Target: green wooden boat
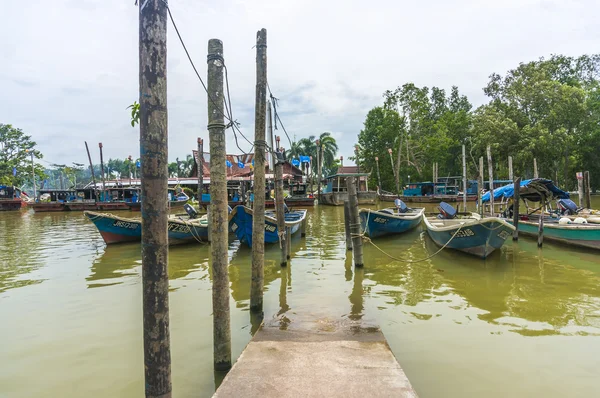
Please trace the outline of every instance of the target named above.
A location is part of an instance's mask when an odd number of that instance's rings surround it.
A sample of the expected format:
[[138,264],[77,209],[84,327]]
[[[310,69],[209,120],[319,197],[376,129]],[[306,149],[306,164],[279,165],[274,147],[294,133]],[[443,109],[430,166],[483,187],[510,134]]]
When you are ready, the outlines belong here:
[[[559,224],[558,219],[550,217],[544,217],[544,240],[556,242],[578,247],[600,250],[600,224],[577,224],[573,223],[569,224]],[[534,237],[538,237],[539,215],[531,215],[524,219],[519,219],[519,233],[525,235]]]

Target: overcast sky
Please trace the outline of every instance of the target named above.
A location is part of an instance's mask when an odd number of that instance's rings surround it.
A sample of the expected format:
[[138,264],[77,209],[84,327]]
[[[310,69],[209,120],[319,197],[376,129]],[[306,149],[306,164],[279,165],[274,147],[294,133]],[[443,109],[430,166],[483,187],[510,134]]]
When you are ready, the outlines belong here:
[[[349,157],[368,110],[382,103],[382,93],[407,82],[449,89],[454,84],[477,106],[487,101],[482,90],[491,72],[503,73],[522,62],[557,53],[575,56],[598,51],[600,3],[596,0],[425,0],[421,1],[285,0],[234,1],[169,0],[172,13],[202,77],[206,76],[207,40],[219,37],[224,43],[224,54],[229,73],[234,114],[246,135],[252,139],[254,132],[255,52],[256,31],[265,27],[268,32],[268,80],[275,96],[279,98],[280,115],[292,139],[330,131],[339,142],[342,156]],[[0,123],[13,124],[33,136],[48,163],[86,162],[84,140],[92,147],[94,162],[99,162],[97,143],[103,141],[105,158],[139,156],[139,129],[131,127],[127,106],[138,99],[138,12],[133,0],[1,0],[0,9]],[[169,159],[183,158],[196,147],[196,136],[207,138],[206,95],[191,68],[169,22],[168,51]],[[228,130],[228,153],[239,153]]]

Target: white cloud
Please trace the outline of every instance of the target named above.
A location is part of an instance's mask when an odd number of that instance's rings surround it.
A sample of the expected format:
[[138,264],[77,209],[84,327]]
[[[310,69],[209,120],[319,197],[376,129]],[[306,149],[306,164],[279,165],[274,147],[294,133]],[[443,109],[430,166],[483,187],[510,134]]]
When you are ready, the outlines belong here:
[[[448,89],[454,84],[477,105],[485,101],[482,89],[492,71],[502,73],[521,62],[556,53],[578,55],[596,51],[600,32],[595,20],[600,8],[597,2],[589,0],[563,2],[530,0],[479,1],[473,0],[407,2],[403,1],[274,1],[216,1],[170,0],[169,4],[183,37],[202,76],[206,75],[206,51],[208,39],[215,37],[223,39],[231,86],[234,114],[251,140],[254,133],[255,45],[256,30],[268,28],[268,72],[271,88],[280,99],[279,110],[289,133],[298,138],[330,130],[339,141],[344,157],[349,156],[367,111],[380,103],[383,91],[411,81],[418,85],[437,86]],[[54,162],[85,162],[84,139],[95,149],[101,140],[105,148],[105,157],[124,157],[138,152],[138,131],[130,127],[126,106],[138,98],[137,11],[132,0],[28,0],[4,0],[2,7],[3,22],[0,26],[0,123],[13,123],[32,135],[48,160]],[[168,85],[170,158],[183,157],[195,148],[197,135],[206,137],[206,97],[189,64],[171,26],[168,32]],[[229,152],[238,152],[229,131]]]

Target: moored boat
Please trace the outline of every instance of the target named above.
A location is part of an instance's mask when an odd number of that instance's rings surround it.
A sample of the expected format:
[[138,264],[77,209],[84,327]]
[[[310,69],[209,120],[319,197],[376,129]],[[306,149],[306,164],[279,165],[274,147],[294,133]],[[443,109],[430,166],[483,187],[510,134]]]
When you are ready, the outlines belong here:
[[[141,219],[127,218],[116,216],[111,214],[88,211],[83,212],[96,226],[106,244],[122,243],[127,242],[137,242],[141,241],[141,231],[142,223]],[[205,215],[201,218],[197,219],[186,219],[182,217],[171,217],[168,221],[168,239],[170,245],[207,241],[208,235],[208,223]]]
[[[600,250],[600,225],[592,223],[561,223],[559,219],[552,217],[544,216],[543,235],[544,240],[560,243],[572,246]],[[540,215],[530,215],[528,216],[521,216],[519,220],[519,234],[531,237],[538,238],[539,219]]]
[[[519,214],[518,230],[520,234],[536,238],[539,234],[541,217],[543,217],[543,239],[572,246],[600,250],[600,225],[595,223],[597,215],[594,215],[592,211],[588,210],[584,212],[577,208],[576,204],[569,199],[569,194],[554,185],[551,180],[538,178],[522,181],[519,188],[519,196],[525,205],[526,211]],[[509,184],[494,190],[494,200],[499,200],[507,205],[504,213],[509,222],[513,222],[513,215],[514,203],[510,203],[508,199],[514,201],[514,184]],[[557,200],[558,210],[551,211],[547,208],[548,200]],[[490,196],[489,192],[482,197],[482,203],[489,202]],[[532,209],[528,208],[531,202],[540,203],[539,207]]]
[[[231,231],[235,233],[240,242],[244,243],[252,248],[252,238],[253,210],[244,206],[236,206],[231,212],[229,218],[229,227]],[[272,211],[265,212],[265,243],[275,243],[279,241],[279,237],[277,223],[276,214]],[[292,235],[299,231],[302,223],[305,221],[307,209],[300,209],[285,213],[285,223],[286,227],[290,227]]]
[[496,217],[482,217],[476,213],[465,213],[457,214],[456,209],[443,201],[440,205],[440,215],[423,214],[422,218],[431,239],[439,246],[453,249],[477,256],[484,259],[494,251],[502,246],[507,238],[512,235],[515,227],[502,218]]
[[9,211],[18,210],[27,204],[21,197],[21,190],[13,186],[0,185],[0,211]]
[[399,234],[411,230],[420,224],[424,208],[418,208],[410,209],[402,202],[403,207],[395,208],[389,208],[378,210],[365,209],[363,208],[359,210],[361,229],[367,235],[372,238],[393,234]]

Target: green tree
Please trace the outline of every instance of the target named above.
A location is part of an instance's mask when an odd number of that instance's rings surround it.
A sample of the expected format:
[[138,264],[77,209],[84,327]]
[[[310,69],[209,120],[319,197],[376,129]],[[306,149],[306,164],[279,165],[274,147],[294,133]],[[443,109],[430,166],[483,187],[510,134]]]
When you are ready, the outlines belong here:
[[[9,124],[0,124],[0,184],[20,186],[27,182],[32,185],[31,176],[32,172],[31,153],[35,159],[42,159],[43,156],[39,150],[35,149],[36,143],[20,129],[16,128]],[[33,163],[36,179],[43,180],[46,176],[43,165]],[[14,176],[13,170],[17,170]]]

